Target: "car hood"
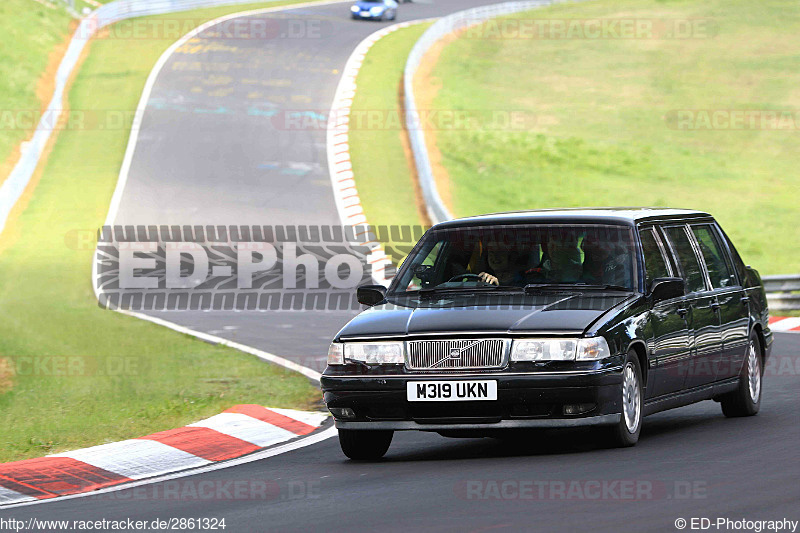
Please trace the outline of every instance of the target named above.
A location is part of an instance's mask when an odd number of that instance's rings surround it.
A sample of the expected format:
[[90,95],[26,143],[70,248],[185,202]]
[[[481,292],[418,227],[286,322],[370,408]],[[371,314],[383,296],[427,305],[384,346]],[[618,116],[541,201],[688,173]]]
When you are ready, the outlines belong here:
[[387,7],[384,4],[375,2],[362,2],[358,1],[360,2],[355,2],[355,4],[359,9],[364,10],[368,10],[373,7],[379,7],[383,8]]
[[337,335],[337,339],[378,336],[398,336],[448,332],[532,333],[541,332],[550,332],[559,334],[582,333],[605,313],[633,296],[629,294],[551,294],[531,296],[497,297],[486,297],[438,296],[429,300],[404,297],[368,309],[351,320]]

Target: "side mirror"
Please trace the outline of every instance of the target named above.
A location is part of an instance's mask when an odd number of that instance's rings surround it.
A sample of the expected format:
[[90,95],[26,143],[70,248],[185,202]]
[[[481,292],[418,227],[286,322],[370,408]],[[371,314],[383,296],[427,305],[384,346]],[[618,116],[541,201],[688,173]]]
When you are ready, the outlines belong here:
[[380,285],[365,285],[357,288],[357,299],[359,303],[369,306],[373,306],[379,303],[385,299],[386,292],[386,288]]
[[656,278],[652,283],[650,293],[653,302],[657,302],[679,297],[684,296],[685,292],[685,281],[681,278]]

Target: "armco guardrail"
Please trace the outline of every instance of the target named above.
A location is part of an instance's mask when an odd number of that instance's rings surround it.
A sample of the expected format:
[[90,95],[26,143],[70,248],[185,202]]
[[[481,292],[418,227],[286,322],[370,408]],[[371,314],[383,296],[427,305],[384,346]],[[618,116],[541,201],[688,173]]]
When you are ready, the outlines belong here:
[[57,123],[62,111],[65,86],[73,71],[87,42],[99,29],[119,21],[142,16],[163,14],[200,8],[252,3],[256,0],[116,0],[100,7],[82,20],[72,39],[56,73],[55,86],[51,100],[30,141],[24,143],[21,156],[11,173],[0,187],[0,234],[3,230],[9,214],[23,193],[35,170],[52,132],[52,124]]
[[413,93],[413,79],[423,57],[436,42],[450,33],[481,23],[492,18],[545,6],[560,2],[562,0],[525,0],[478,7],[458,12],[440,19],[424,32],[409,54],[404,71],[404,92],[405,118],[421,190],[428,214],[432,222],[436,223],[451,219],[452,216],[442,201],[437,189],[425,141],[425,135],[420,126],[419,113]]
[[766,290],[769,306],[771,311],[786,310],[800,310],[800,275],[773,275],[771,276],[762,276],[762,280]]

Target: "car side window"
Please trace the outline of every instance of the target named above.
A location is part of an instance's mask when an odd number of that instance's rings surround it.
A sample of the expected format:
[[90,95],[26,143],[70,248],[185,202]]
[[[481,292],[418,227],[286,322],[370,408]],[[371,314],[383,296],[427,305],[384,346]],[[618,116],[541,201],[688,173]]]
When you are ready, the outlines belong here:
[[696,292],[705,290],[705,285],[703,273],[698,259],[695,253],[688,235],[684,226],[674,226],[663,228],[669,240],[670,244],[678,263],[682,269],[688,292]]
[[646,287],[649,289],[654,279],[666,277],[670,277],[670,272],[663,254],[652,228],[641,229],[640,236],[642,245],[645,264],[646,278]]
[[706,264],[711,284],[714,289],[724,288],[736,285],[736,279],[723,248],[721,247],[719,239],[713,227],[709,224],[692,225],[691,228],[698,243]]

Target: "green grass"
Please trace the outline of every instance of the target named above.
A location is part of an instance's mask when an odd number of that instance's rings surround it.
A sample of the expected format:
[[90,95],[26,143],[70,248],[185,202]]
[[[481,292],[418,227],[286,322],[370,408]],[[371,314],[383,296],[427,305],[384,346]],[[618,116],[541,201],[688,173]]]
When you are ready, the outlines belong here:
[[[148,434],[190,423],[241,402],[272,406],[307,408],[319,399],[319,391],[305,378],[231,349],[214,346],[143,321],[99,308],[94,299],[91,282],[92,246],[74,247],[74,231],[95,231],[104,221],[130,132],[122,129],[105,131],[68,129],[60,132],[27,208],[7,226],[0,261],[0,419],[0,461],[14,460]],[[150,69],[171,41],[95,39],[69,93],[70,109],[134,111]],[[187,13],[198,21],[245,9],[240,6]]]
[[[354,127],[349,132],[350,155],[361,201],[368,222],[373,225],[422,224],[418,212],[409,164],[401,140],[405,133],[392,118],[403,118],[400,99],[403,71],[408,54],[416,41],[431,23],[422,23],[397,30],[375,43],[367,54],[357,77],[357,89],[351,110],[351,117],[362,117],[366,126],[370,112],[385,119],[378,128]],[[412,243],[395,244],[387,243],[387,253],[397,261],[404,257]],[[351,128],[356,122],[351,118]]]
[[681,130],[667,124],[670,111],[687,109],[800,110],[800,55],[793,43],[800,31],[800,13],[794,0],[672,0],[602,0],[594,2],[567,4],[521,14],[517,18],[567,19],[630,18],[649,20],[699,19],[707,21],[706,32],[687,39],[506,39],[462,37],[445,48],[432,74],[444,83],[435,100],[435,109],[464,110],[500,109],[536,116],[534,128],[491,128],[485,120],[478,129],[437,131],[437,143],[451,181],[455,215],[459,216],[516,209],[577,206],[654,205],[701,209],[713,213],[733,239],[745,259],[764,274],[800,271],[797,170],[800,166],[800,139],[798,131]]
[[32,0],[3,0],[0,4],[0,113],[8,114],[0,124],[0,182],[11,167],[4,164],[16,146],[32,132],[23,128],[15,119],[18,111],[38,111],[43,104],[37,99],[36,87],[46,68],[51,51],[65,40],[70,30],[71,17],[64,9],[50,9]]

